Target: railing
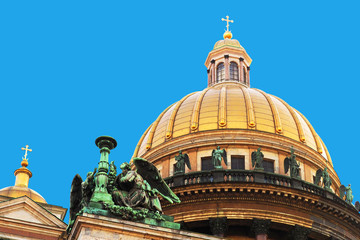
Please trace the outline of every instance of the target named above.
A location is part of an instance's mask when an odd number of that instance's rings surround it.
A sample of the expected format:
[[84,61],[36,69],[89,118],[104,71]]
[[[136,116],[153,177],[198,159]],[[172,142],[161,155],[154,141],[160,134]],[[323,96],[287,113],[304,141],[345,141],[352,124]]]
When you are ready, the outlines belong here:
[[217,170],[205,171],[192,172],[185,174],[178,174],[164,179],[167,184],[172,188],[177,187],[187,186],[197,184],[222,183],[253,183],[268,184],[272,185],[292,188],[300,190],[320,196],[328,198],[333,200],[343,205],[346,205],[346,202],[332,192],[328,191],[321,187],[305,181],[287,176],[282,175],[268,172],[251,170],[230,170],[221,169]]

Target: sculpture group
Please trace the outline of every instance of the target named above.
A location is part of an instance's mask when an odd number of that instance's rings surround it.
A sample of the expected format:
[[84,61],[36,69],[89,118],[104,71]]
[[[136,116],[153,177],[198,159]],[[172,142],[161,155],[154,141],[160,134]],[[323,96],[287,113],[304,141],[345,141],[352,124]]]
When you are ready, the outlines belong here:
[[115,215],[121,218],[129,220],[140,220],[146,218],[154,218],[157,220],[164,220],[161,215],[162,210],[158,196],[160,195],[171,203],[180,202],[179,198],[175,195],[162,178],[158,170],[153,164],[142,158],[134,158],[133,162],[136,169],[131,167],[129,163],[124,163],[120,165],[121,173],[117,175],[116,167],[114,162],[108,163],[108,157],[110,150],[116,147],[116,140],[105,136],[97,139],[96,143],[100,149],[101,155],[99,166],[92,171],[88,173],[84,182],[78,173],[74,178],[71,186],[70,203],[70,217],[69,230],[77,215],[84,213],[82,212],[107,215]]

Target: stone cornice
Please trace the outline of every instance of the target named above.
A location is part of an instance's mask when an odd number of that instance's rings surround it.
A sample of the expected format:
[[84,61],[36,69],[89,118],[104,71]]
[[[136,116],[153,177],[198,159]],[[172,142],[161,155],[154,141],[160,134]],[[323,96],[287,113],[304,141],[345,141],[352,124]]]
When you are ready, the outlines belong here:
[[[360,215],[353,206],[346,203],[335,195],[329,192],[326,196],[322,196],[312,193],[289,187],[281,186],[275,186],[270,184],[250,183],[230,183],[195,184],[186,186],[172,187],[172,189],[180,198],[182,202],[178,204],[171,205],[164,201],[162,202],[165,213],[170,213],[175,217],[175,221],[188,221],[192,219],[199,221],[205,220],[217,214],[218,217],[226,217],[229,219],[244,219],[263,218],[270,219],[274,222],[289,225],[298,225],[311,229],[316,221],[310,220],[312,215],[316,216],[320,219],[328,219],[350,232],[355,236],[360,236]],[[201,206],[208,206],[212,203],[218,203],[223,202],[227,207],[221,210],[222,214],[217,213],[217,210],[206,209],[206,213],[202,214]],[[316,229],[320,230],[322,225],[321,221],[316,223]],[[336,232],[342,232],[329,226],[325,226],[330,230]],[[180,210],[188,207],[193,209],[188,212]],[[296,214],[291,216],[290,211],[296,211]],[[261,210],[261,206],[267,206],[265,210]],[[172,214],[172,209],[176,209],[176,213]],[[244,205],[246,207],[240,208]],[[271,210],[273,206],[274,211]]]

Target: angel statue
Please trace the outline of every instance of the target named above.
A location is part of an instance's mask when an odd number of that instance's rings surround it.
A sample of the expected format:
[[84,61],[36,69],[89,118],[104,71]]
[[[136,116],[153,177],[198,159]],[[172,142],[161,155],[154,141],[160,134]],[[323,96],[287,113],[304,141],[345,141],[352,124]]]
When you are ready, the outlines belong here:
[[185,173],[185,163],[190,170],[191,170],[191,166],[190,161],[188,155],[189,154],[182,154],[182,153],[181,149],[179,152],[179,155],[175,156],[175,159],[176,161],[174,174],[181,174]]
[[253,151],[251,155],[252,165],[254,168],[254,170],[264,170],[263,165],[263,161],[264,155],[261,151],[261,150],[260,146],[256,151]]
[[110,167],[108,175],[108,184],[107,186],[108,192],[112,192],[114,189],[114,184],[117,172],[116,167],[113,160],[112,162],[111,160]]
[[171,203],[175,202],[178,203],[180,202],[179,198],[175,195],[162,178],[158,170],[153,164],[142,158],[133,158],[133,162],[138,170],[132,170],[129,164],[125,162],[120,167],[122,173],[117,176],[114,183],[117,190],[112,192],[113,200],[116,205],[130,207],[133,209],[147,209],[154,212],[158,212],[162,213],[162,209],[158,198],[158,194]]
[[96,173],[97,169],[95,168],[93,172],[89,172],[87,173],[87,177],[85,181],[83,181],[80,175],[78,174],[77,173],[72,182],[71,190],[70,195],[70,223],[74,221],[76,217],[76,216],[83,208],[84,207],[88,206],[89,203],[95,188],[95,181],[94,177]]
[[221,163],[222,157],[224,160],[225,165],[227,165],[227,154],[225,149],[220,150],[220,146],[217,146],[217,149],[214,149],[212,152],[212,159],[213,165],[215,169],[222,169]]
[[346,187],[343,185],[340,186],[340,198],[342,198],[343,199],[345,195],[345,201],[350,204],[352,203],[353,199],[352,191],[351,186],[351,184],[350,184]]
[[294,150],[292,146],[291,148],[291,153],[290,157],[286,157],[284,160],[284,166],[285,172],[286,174],[289,170],[290,167],[290,177],[301,179],[300,172],[300,164],[296,159],[296,155],[294,154]]
[[332,191],[330,187],[332,183],[331,179],[330,178],[329,173],[327,171],[327,167],[325,167],[324,170],[318,169],[315,176],[313,176],[314,183],[315,185],[319,185],[321,178],[323,178],[323,185],[326,190],[331,191]]

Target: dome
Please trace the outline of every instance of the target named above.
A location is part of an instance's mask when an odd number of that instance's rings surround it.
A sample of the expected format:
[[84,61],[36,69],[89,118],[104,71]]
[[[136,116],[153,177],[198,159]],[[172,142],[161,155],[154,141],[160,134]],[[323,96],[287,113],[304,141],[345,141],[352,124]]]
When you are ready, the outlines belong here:
[[45,199],[38,193],[32,189],[28,188],[29,182],[29,180],[32,176],[32,172],[27,168],[28,164],[28,160],[27,158],[28,152],[30,152],[33,150],[28,148],[30,146],[26,145],[26,148],[22,148],[20,149],[25,150],[25,154],[21,162],[21,167],[16,170],[15,170],[14,174],[16,178],[15,180],[15,184],[14,186],[6,187],[0,190],[0,196],[15,198],[19,197],[26,196],[35,201],[35,202],[46,203]]
[[233,47],[237,48],[244,49],[240,44],[238,40],[234,39],[229,39],[227,38],[223,40],[218,40],[220,41],[216,42],[214,46],[214,50],[218,49],[222,47]]
[[[164,110],[142,135],[134,151],[134,157],[144,158],[155,165],[166,182],[181,201],[175,205],[162,201],[164,213],[173,217],[175,222],[181,222],[187,230],[202,232],[210,232],[214,235],[237,239],[249,239],[251,230],[262,239],[278,239],[282,236],[291,235],[297,227],[310,232],[309,239],[324,239],[337,234],[335,228],[328,233],[329,224],[323,219],[332,219],[333,226],[339,226],[343,221],[340,214],[334,217],[328,209],[337,209],[334,211],[359,211],[349,204],[344,208],[344,188],[334,169],[330,155],[325,145],[305,116],[280,98],[250,86],[250,67],[252,60],[237,40],[231,39],[228,28],[223,40],[217,42],[206,58],[207,77],[208,87],[201,91],[190,93]],[[267,236],[268,230],[254,231],[267,225],[267,229],[272,229],[272,236]],[[353,236],[348,239],[359,239]]]
[[170,141],[190,135],[195,135],[201,132],[208,132],[208,134],[215,134],[215,131],[229,131],[240,134],[247,132],[251,134],[258,132],[269,137],[274,138],[278,141],[286,141],[295,142],[312,150],[324,164],[327,162],[332,162],[326,147],[309,122],[303,115],[280,98],[266,93],[258,89],[249,88],[239,83],[225,82],[207,88],[202,91],[189,94],[179,101],[175,103],[162,112],[156,120],[144,134],[141,139],[134,155],[140,157],[146,155],[147,151],[161,147],[161,145]]
[[17,186],[9,186],[11,187],[7,187],[0,190],[0,195],[3,196],[14,198],[23,197],[21,196],[26,196],[35,201],[36,202],[43,203],[47,203],[43,197],[38,193],[30,188]]

